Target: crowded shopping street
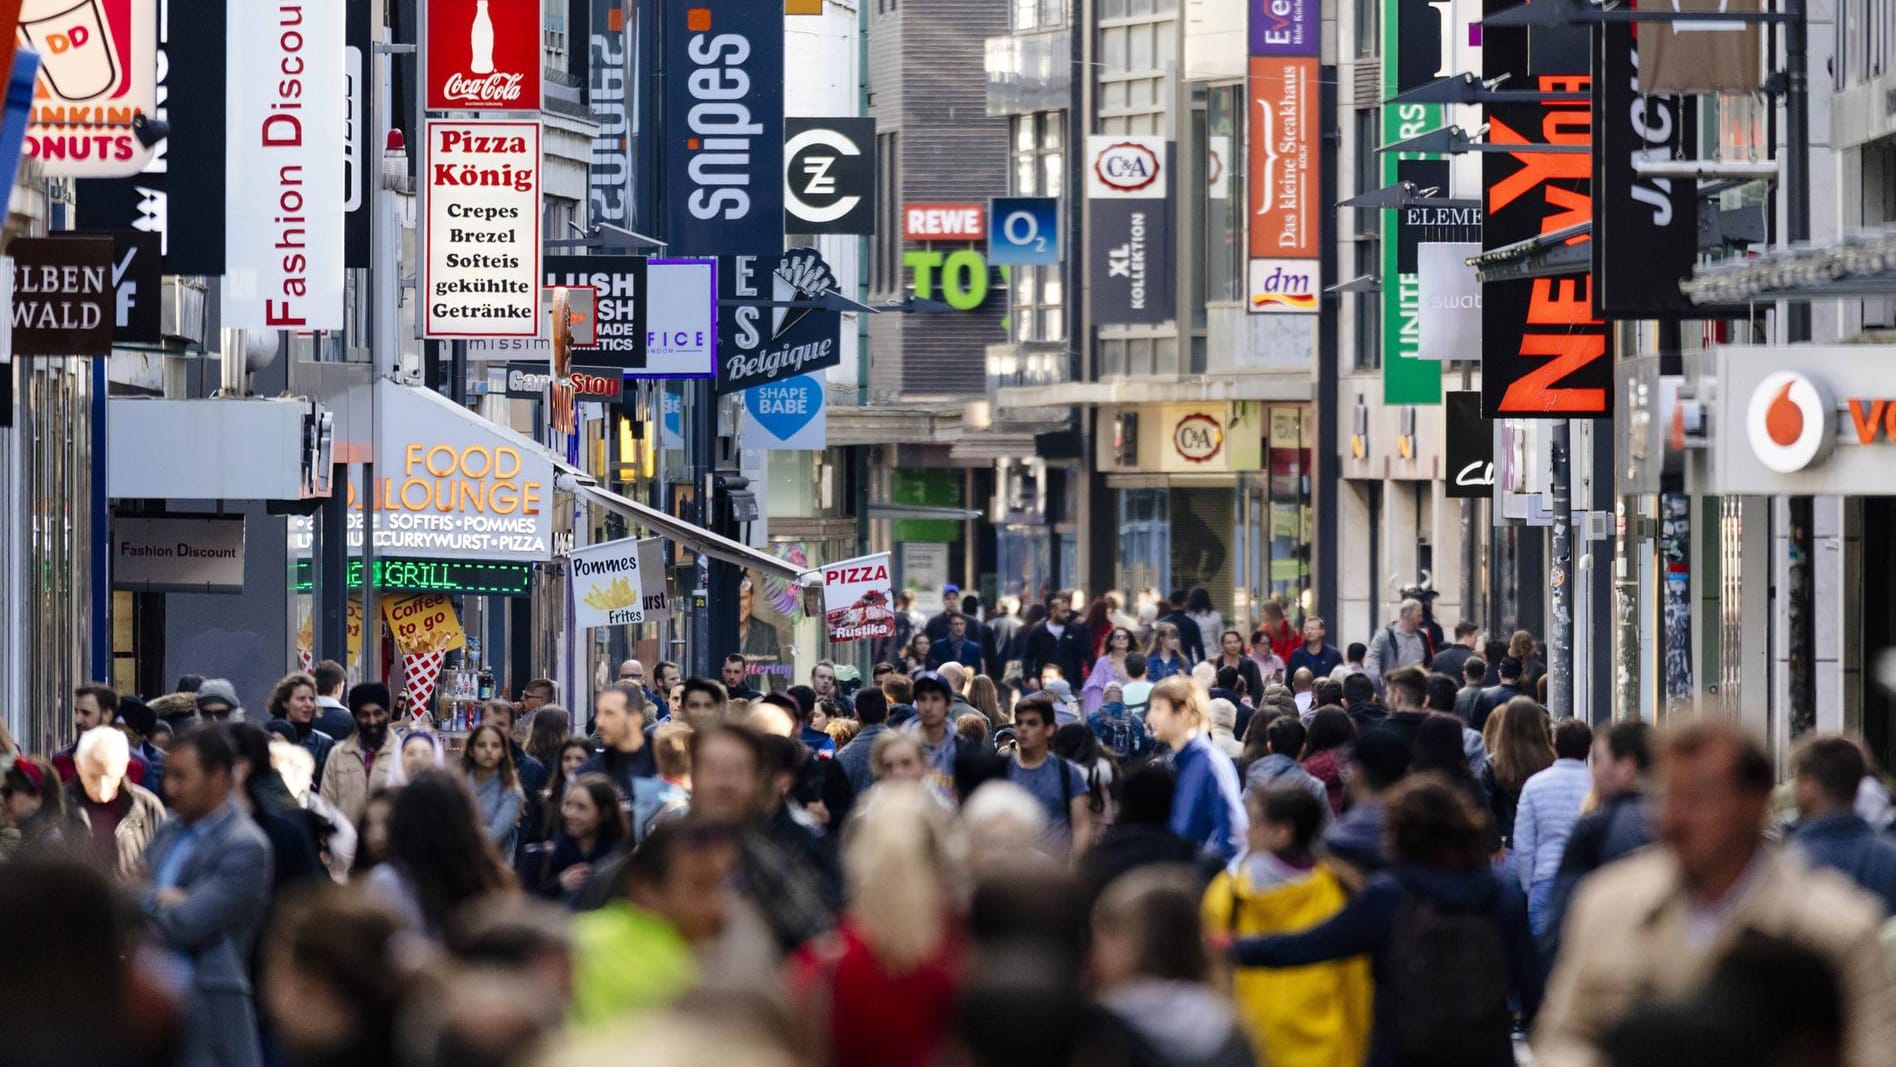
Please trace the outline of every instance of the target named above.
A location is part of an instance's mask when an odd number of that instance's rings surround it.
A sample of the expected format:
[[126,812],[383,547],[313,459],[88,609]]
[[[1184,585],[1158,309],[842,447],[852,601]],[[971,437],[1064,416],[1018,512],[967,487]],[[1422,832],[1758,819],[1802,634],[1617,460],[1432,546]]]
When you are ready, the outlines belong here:
[[1896,0],[0,0],[0,546],[0,1067],[1896,1067],[1896,461],[1896,167]]

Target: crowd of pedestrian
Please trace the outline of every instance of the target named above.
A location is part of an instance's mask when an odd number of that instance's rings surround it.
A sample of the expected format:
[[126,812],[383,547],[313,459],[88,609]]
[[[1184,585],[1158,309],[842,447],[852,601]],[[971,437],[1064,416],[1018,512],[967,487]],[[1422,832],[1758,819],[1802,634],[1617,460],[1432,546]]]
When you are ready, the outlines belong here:
[[73,742],[42,758],[0,740],[0,915],[13,967],[0,968],[0,1062],[26,1064],[395,1065],[698,1063],[885,1065],[1442,1065],[1679,1063],[1866,1064],[1896,1062],[1896,989],[1887,926],[1896,895],[1891,796],[1860,742],[1831,734],[1802,738],[1782,783],[1759,745],[1730,724],[1552,721],[1536,695],[1542,660],[1527,633],[1490,647],[1465,623],[1446,641],[1415,600],[1367,642],[1337,651],[1322,621],[1269,604],[1246,639],[1195,589],[1137,604],[1060,592],[1025,612],[1007,602],[992,616],[950,586],[940,615],[902,618],[868,674],[825,660],[780,693],[759,694],[736,653],[714,680],[628,659],[575,716],[544,678],[487,705],[469,732],[437,734],[373,680],[350,686],[336,663],[285,676],[252,721],[229,682],[191,678],[150,703],[93,685],[72,694]]

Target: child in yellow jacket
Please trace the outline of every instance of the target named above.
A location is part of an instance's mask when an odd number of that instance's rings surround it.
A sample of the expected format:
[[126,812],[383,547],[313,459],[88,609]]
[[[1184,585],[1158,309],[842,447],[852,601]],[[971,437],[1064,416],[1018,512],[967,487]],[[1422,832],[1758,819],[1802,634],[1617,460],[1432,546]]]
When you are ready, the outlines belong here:
[[[1248,790],[1244,799],[1250,819],[1246,849],[1208,887],[1201,907],[1207,936],[1220,940],[1299,932],[1321,924],[1343,908],[1347,895],[1333,874],[1315,861],[1313,849],[1322,821],[1321,801],[1303,789]],[[1358,1067],[1367,1053],[1372,993],[1368,959],[1360,958],[1287,969],[1240,968],[1233,978],[1235,1002],[1262,1064],[1274,1067]]]

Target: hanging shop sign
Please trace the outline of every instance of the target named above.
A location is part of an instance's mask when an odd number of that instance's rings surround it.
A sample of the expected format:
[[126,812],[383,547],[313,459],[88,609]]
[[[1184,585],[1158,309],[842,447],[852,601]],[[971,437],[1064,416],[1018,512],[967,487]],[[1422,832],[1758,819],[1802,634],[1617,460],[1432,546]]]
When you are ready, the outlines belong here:
[[599,129],[593,140],[588,172],[591,222],[627,227],[631,222],[631,102],[630,94],[632,53],[625,0],[595,0],[590,6],[590,50],[586,57],[588,84],[587,100]]
[[[836,290],[835,276],[815,248],[791,249],[768,261],[746,256],[731,256],[727,271],[721,273],[721,310],[730,313],[726,321],[731,328],[720,344],[717,393],[728,394],[840,364],[841,360],[841,317],[838,311],[807,307],[763,306],[762,301],[778,305],[809,301]],[[775,267],[765,275],[762,264],[773,261]]]
[[665,84],[665,137],[662,141],[668,223],[664,232],[671,250],[694,255],[774,255],[783,245],[783,149],[784,24],[781,5],[750,0],[694,0],[662,6]]
[[[1439,362],[1420,359],[1417,349],[1420,306],[1416,248],[1421,240],[1480,240],[1480,233],[1434,232],[1425,237],[1406,224],[1403,209],[1386,209],[1382,213],[1381,260],[1377,269],[1381,281],[1383,402],[1392,405],[1435,405],[1442,401],[1442,376]],[[1450,6],[1422,0],[1382,0],[1382,95],[1385,99],[1432,82],[1456,70],[1447,25]],[[1407,139],[1446,125],[1446,109],[1440,104],[1408,103],[1382,106],[1381,140],[1385,144]],[[1413,181],[1418,188],[1450,189],[1449,163],[1409,153],[1381,153],[1381,184]]]
[[977,203],[906,203],[903,210],[903,236],[905,240],[923,242],[980,241],[987,239],[987,218],[984,205]]
[[[1593,276],[1587,272],[1537,278],[1491,282],[1483,287],[1483,415],[1490,418],[1601,418],[1612,414],[1612,366],[1608,325],[1594,312]],[[1591,146],[1591,105],[1545,102],[1495,103],[1487,108],[1490,144],[1530,146],[1519,152],[1489,152],[1482,155],[1487,207],[1482,238],[1486,250],[1516,245],[1593,219],[1591,153],[1535,152],[1534,145]],[[1490,81],[1503,77],[1547,91],[1587,91],[1592,54],[1588,28],[1578,26],[1536,30],[1532,49],[1525,30],[1491,28],[1483,35],[1484,74]],[[1512,7],[1515,0],[1485,0],[1487,13]]]
[[[577,365],[571,368],[570,381],[575,397],[580,400],[616,402],[623,396],[624,377],[618,367],[590,367]],[[553,377],[547,364],[509,362],[505,372],[505,392],[508,397],[519,399],[544,399]]]
[[592,303],[591,330],[576,329],[572,345],[575,361],[596,365],[614,365],[628,371],[644,369],[647,326],[647,258],[636,256],[548,256],[544,264],[544,286],[570,288],[583,304],[589,295]]
[[238,517],[188,516],[141,517],[117,515],[112,519],[112,559],[110,571],[113,588],[152,592],[241,593],[244,588],[244,549],[245,519]]
[[1819,495],[1896,496],[1896,371],[1884,362],[1864,359],[1861,347],[1799,345],[1792,347],[1738,346],[1717,349],[1714,359],[1718,379],[1710,419],[1711,483],[1703,491],[1724,494],[1810,493]]
[[[74,186],[74,216],[77,228],[83,231],[111,231],[128,228],[160,237],[161,253],[168,251],[165,240],[167,231],[165,205],[169,138],[159,142],[139,172],[123,178],[78,179]],[[158,0],[154,5],[155,49],[154,106],[151,119],[170,125],[169,91],[175,79],[170,69],[168,8],[173,0]],[[220,34],[218,76],[221,85],[222,11],[213,6],[204,19],[216,23]],[[222,231],[204,237],[205,243],[214,243],[214,256],[222,260]],[[222,140],[222,100],[213,105],[218,109],[217,137]],[[222,184],[221,152],[216,166],[217,182]],[[217,271],[183,272],[172,273],[221,273],[221,262]]]
[[423,285],[424,335],[429,338],[500,337],[537,337],[542,333],[540,307],[541,128],[539,122],[430,120],[426,125],[427,226]]
[[110,356],[113,340],[114,304],[111,280],[114,262],[112,238],[100,236],[61,236],[41,238],[16,238],[7,246],[12,263],[12,353],[17,356]]
[[644,366],[630,376],[643,379],[704,378],[716,375],[719,334],[719,319],[717,299],[720,287],[718,260],[706,259],[656,259],[649,261],[647,274],[648,312],[647,343]]
[[[643,257],[551,256],[544,258],[544,287],[585,283],[597,292],[598,344],[574,344],[575,357],[594,366],[619,366],[626,377],[641,379],[709,377],[714,373],[717,312],[716,260],[706,259],[647,259]],[[469,358],[476,361],[549,359],[551,349],[544,330],[534,337],[477,338],[467,341]],[[548,306],[542,289],[543,312]]]
[[1101,447],[1113,446],[1111,455],[1102,459],[1102,470],[1186,473],[1226,472],[1262,469],[1266,408],[1261,404],[1239,403],[1231,404],[1170,404],[1139,409],[1137,425],[1119,419],[1129,410],[1120,409],[1102,432]]
[[1087,139],[1087,180],[1091,254],[1089,266],[1095,293],[1095,316],[1098,324],[1159,324],[1175,318],[1175,260],[1171,230],[1173,203],[1169,176],[1171,161],[1169,142],[1157,137],[1092,136]]
[[895,618],[892,606],[891,553],[880,553],[830,564],[822,570],[826,631],[830,642],[888,638],[895,634]]
[[659,539],[634,540],[629,538],[573,550],[568,556],[574,624],[581,629],[621,625],[633,625],[645,622],[647,609],[644,587],[650,581],[663,594],[663,569],[647,571],[653,555],[646,545],[659,546]]
[[[1712,92],[1753,94],[1763,85],[1759,24],[1735,22],[1652,23],[1638,33],[1639,66],[1649,92]],[[1761,10],[1760,0],[1665,0],[1672,12],[1724,12]]]
[[1248,23],[1250,56],[1315,56],[1319,54],[1320,0],[1249,0]]
[[[405,591],[436,591],[460,595],[529,596],[532,590],[533,565],[524,563],[500,563],[469,561],[394,559],[377,556],[374,561],[375,588]],[[314,563],[305,557],[296,561],[296,592],[307,593],[313,590]],[[349,560],[346,573],[347,587],[358,590],[362,583],[363,561],[358,557]]]
[[[38,161],[47,177],[123,177],[141,171],[154,153],[133,128],[134,118],[154,116],[157,77],[155,0],[14,0],[0,7],[2,40],[14,41],[13,19],[17,17],[18,42],[37,51],[41,62],[25,152]],[[247,0],[259,9],[259,17],[277,18],[279,4],[296,10],[304,5],[297,0]]]
[[1320,296],[1319,149],[1317,121],[1318,61],[1310,57],[1252,56],[1249,69],[1250,135],[1249,310],[1255,313],[1317,314]]
[[866,235],[874,233],[875,210],[876,146],[875,121],[870,118],[785,118],[784,229],[788,233]]
[[1481,359],[1482,289],[1476,269],[1467,261],[1481,252],[1480,241],[1459,242],[1422,242],[1417,245],[1416,275],[1418,292],[1416,358],[1427,360],[1477,360]]
[[822,450],[826,444],[826,414],[824,386],[821,375],[801,375],[745,390],[741,437],[746,448],[760,447],[776,450]]
[[466,648],[466,633],[451,600],[444,592],[424,592],[411,595],[385,598],[381,601],[381,613],[400,652],[406,656]]
[[425,0],[423,5],[427,46],[424,80],[427,110],[538,113],[541,109],[542,5],[528,0]]
[[345,266],[364,270],[373,266],[371,224],[376,199],[373,194],[380,181],[380,158],[382,146],[372,144],[373,39],[372,14],[377,27],[381,24],[382,4],[374,0],[346,0],[346,45],[344,59],[346,94],[344,164]]
[[1479,391],[1450,391],[1444,398],[1444,411],[1446,482],[1445,493],[1452,498],[1483,499],[1491,497],[1494,483],[1493,423],[1481,417]]
[[346,34],[344,5],[291,0],[230,0],[227,9],[225,171],[225,253],[221,313],[225,328],[319,330],[344,328],[344,194],[347,102],[344,66]]
[[998,265],[1053,265],[1063,261],[1059,216],[1059,199],[1052,197],[997,197],[990,201],[988,262]]
[[162,235],[131,230],[118,230],[97,236],[108,236],[114,244],[111,277],[114,311],[113,339],[117,342],[156,343],[162,339]]
[[[1719,317],[1720,310],[1700,308],[1682,294],[1679,282],[1691,274],[1698,257],[1698,183],[1691,178],[1642,178],[1633,170],[1638,160],[1687,158],[1698,149],[1696,98],[1642,93],[1639,57],[1631,23],[1604,23],[1594,35],[1598,48],[1592,89],[1596,114],[1607,116],[1596,132],[1592,173],[1595,207],[1591,240],[1595,311],[1602,316],[1642,318]],[[1668,31],[1668,23],[1649,24],[1654,35]]]

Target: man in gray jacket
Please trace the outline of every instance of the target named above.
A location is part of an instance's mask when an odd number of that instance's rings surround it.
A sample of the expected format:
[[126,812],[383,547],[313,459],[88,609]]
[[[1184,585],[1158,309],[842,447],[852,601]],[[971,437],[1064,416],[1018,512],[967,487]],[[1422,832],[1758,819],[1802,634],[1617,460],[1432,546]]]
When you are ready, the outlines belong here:
[[177,817],[162,827],[145,854],[153,885],[142,902],[163,955],[167,976],[190,995],[181,1062],[196,1067],[257,1067],[263,1062],[247,963],[267,905],[272,881],[272,856],[267,838],[233,801],[235,749],[223,727],[202,727],[179,738],[170,753],[164,787]]
[[1414,666],[1426,668],[1434,655],[1425,632],[1422,628],[1423,610],[1420,600],[1412,598],[1401,601],[1397,620],[1379,631],[1371,641],[1365,660],[1365,669],[1380,691],[1383,677],[1401,667]]

